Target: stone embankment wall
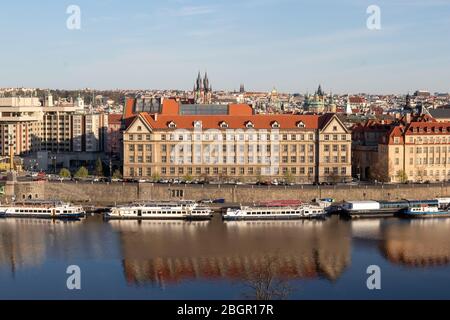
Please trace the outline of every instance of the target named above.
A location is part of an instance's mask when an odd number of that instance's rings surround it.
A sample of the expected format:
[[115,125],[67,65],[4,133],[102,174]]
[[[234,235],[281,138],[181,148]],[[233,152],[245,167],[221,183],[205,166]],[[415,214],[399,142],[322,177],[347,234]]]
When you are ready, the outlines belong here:
[[414,185],[357,186],[302,186],[288,187],[266,186],[262,187],[258,186],[203,185],[171,185],[115,183],[111,184],[87,183],[23,182],[18,182],[6,189],[7,197],[15,196],[17,200],[24,199],[60,199],[66,201],[99,205],[107,205],[123,203],[140,200],[156,200],[187,199],[194,200],[224,198],[227,202],[242,203],[282,199],[295,199],[307,201],[317,198],[333,198],[338,201],[349,200],[388,200],[411,199],[427,199],[450,196],[450,184]]

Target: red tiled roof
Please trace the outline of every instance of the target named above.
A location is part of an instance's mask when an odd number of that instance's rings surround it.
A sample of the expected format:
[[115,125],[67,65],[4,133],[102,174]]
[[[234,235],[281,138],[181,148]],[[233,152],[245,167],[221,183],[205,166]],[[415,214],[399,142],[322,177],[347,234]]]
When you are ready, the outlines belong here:
[[109,114],[108,117],[108,123],[111,124],[121,124],[122,119],[122,115],[120,114]]
[[125,120],[129,120],[130,118],[134,118],[135,115],[133,109],[135,101],[135,99],[131,98],[127,98],[126,101],[124,109],[124,113],[123,117]]
[[177,129],[193,129],[195,121],[202,121],[202,129],[220,129],[220,124],[225,121],[230,129],[246,129],[246,125],[250,120],[253,124],[255,129],[272,129],[272,124],[277,121],[281,129],[292,128],[298,128],[298,124],[300,121],[304,123],[306,129],[319,129],[319,115],[250,115],[246,116],[242,115],[182,115],[164,115],[166,114],[151,115],[147,113],[140,114],[153,129],[168,129],[168,125],[171,121],[175,123]]

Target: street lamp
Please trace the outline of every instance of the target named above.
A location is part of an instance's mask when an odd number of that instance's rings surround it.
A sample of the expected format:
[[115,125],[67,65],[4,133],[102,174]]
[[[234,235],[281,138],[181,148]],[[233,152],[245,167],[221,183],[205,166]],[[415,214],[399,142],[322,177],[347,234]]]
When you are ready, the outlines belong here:
[[54,172],[56,175],[56,163],[57,165],[56,160],[57,160],[56,155],[52,156],[51,155],[51,159],[53,163],[54,168]]

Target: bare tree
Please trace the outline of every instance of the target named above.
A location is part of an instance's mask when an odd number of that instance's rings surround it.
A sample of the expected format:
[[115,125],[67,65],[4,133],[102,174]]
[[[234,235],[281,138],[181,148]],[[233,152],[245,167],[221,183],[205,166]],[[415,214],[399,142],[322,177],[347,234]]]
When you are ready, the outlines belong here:
[[273,256],[267,255],[262,259],[262,263],[258,265],[255,269],[251,271],[245,276],[244,281],[245,286],[249,288],[249,292],[244,294],[246,298],[254,300],[280,300],[287,299],[291,293],[292,289],[287,279],[284,279],[277,275],[277,271],[279,268],[280,261],[279,256]]

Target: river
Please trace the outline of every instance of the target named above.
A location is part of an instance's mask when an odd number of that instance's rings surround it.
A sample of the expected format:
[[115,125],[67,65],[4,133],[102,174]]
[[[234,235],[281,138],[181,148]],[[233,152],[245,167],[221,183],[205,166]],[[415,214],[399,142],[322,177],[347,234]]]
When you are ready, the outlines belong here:
[[[253,299],[257,298],[306,300],[311,299],[450,299],[450,219],[408,221],[396,219],[346,221],[333,217],[325,221],[285,221],[223,222],[216,216],[211,222],[154,221],[103,221],[100,216],[70,222],[32,219],[0,219],[0,299]],[[369,290],[367,286],[367,268],[373,265],[380,267],[381,290]],[[72,264],[80,267],[80,290],[69,290],[66,283],[71,274],[65,273]]]

